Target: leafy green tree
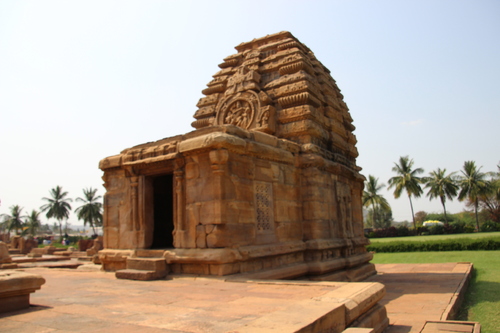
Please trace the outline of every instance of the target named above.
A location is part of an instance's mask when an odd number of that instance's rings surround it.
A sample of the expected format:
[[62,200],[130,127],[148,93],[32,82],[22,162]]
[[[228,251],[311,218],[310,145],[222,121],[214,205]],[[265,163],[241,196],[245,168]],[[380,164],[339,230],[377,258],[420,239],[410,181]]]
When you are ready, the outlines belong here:
[[47,212],[46,215],[47,218],[54,218],[59,222],[59,227],[60,239],[62,240],[63,237],[62,232],[62,222],[64,219],[68,219],[71,209],[70,201],[71,203],[73,199],[67,198],[68,192],[63,192],[62,187],[57,185],[56,188],[51,189],[50,192],[51,198],[44,197],[43,200],[47,201],[48,203],[40,207],[42,212]]
[[477,167],[474,161],[466,161],[463,166],[462,175],[459,180],[460,191],[458,195],[458,200],[462,201],[466,199],[473,205],[475,213],[476,227],[476,231],[479,231],[478,209],[480,196],[484,196],[491,192],[491,187],[486,174],[481,172],[481,167],[477,168]]
[[369,226],[376,228],[388,228],[393,224],[394,220],[392,216],[392,211],[389,206],[388,211],[387,209],[379,208],[377,212],[377,222],[373,221],[373,208],[368,209],[367,224]]
[[85,225],[89,224],[92,228],[94,234],[96,234],[95,227],[102,225],[102,203],[98,201],[103,197],[96,195],[97,189],[88,188],[83,190],[84,198],[77,197],[76,201],[83,202],[84,204],[76,209],[75,211],[79,220],[83,220]]
[[442,169],[438,168],[437,170],[430,172],[430,177],[424,178],[425,184],[425,188],[429,189],[427,193],[430,201],[435,198],[439,198],[442,204],[444,213],[445,223],[447,224],[448,222],[445,203],[447,198],[451,201],[456,196],[459,188],[453,176],[455,172],[446,175],[446,169]]
[[414,161],[407,156],[402,156],[399,160],[399,164],[395,163],[395,165],[391,170],[398,175],[389,179],[389,188],[394,188],[394,197],[399,198],[403,190],[405,190],[408,196],[410,203],[412,217],[413,221],[413,225],[416,231],[416,222],[415,220],[413,206],[411,198],[413,196],[419,198],[423,192],[423,191],[420,185],[423,184],[422,178],[417,176],[425,171],[421,168],[413,169]]
[[384,184],[378,184],[378,179],[371,175],[370,174],[368,179],[365,183],[366,190],[363,192],[363,196],[362,200],[365,207],[371,207],[372,217],[372,225],[376,228],[380,228],[381,222],[379,218],[382,211],[391,211],[390,206],[386,199],[379,193],[385,186]]
[[485,194],[479,196],[479,208],[487,215],[483,220],[490,219],[496,223],[500,223],[500,164],[497,172],[492,172],[488,173],[491,178],[490,181],[490,189],[489,193]]
[[10,215],[8,214],[2,214],[4,221],[3,223],[7,231],[11,232],[10,231],[14,230],[14,231],[17,236],[21,231],[22,233],[23,223],[23,218],[25,218],[26,217],[22,215],[22,212],[23,208],[18,205],[14,205],[9,208],[10,210]]
[[39,217],[41,213],[35,210],[31,210],[33,211],[27,216],[27,218],[25,223],[26,229],[22,232],[29,235],[34,236],[36,235],[41,226],[41,222]]
[[424,211],[417,211],[415,214],[415,221],[420,225],[422,225],[427,219],[428,221],[428,213]]
[[493,192],[495,195],[496,199],[500,201],[500,164],[498,165],[497,166],[497,172],[492,174],[493,178],[493,182],[492,180],[493,186]]

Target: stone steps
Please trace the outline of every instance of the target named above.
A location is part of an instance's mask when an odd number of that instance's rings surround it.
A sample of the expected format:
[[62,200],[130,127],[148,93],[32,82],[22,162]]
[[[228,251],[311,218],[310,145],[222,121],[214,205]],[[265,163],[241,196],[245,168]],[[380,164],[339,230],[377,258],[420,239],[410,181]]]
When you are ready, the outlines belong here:
[[120,279],[143,280],[141,281],[164,279],[167,275],[169,270],[165,260],[162,256],[161,258],[155,257],[138,257],[134,258],[126,258],[126,269],[116,271],[115,276]]

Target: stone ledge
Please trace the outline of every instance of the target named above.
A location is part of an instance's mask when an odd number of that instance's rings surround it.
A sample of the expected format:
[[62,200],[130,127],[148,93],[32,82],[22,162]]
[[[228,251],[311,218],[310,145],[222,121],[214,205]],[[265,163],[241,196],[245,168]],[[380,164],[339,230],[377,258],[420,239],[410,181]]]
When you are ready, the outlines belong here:
[[426,321],[423,328],[419,333],[433,333],[437,332],[458,333],[481,333],[481,325],[477,322],[455,321]]
[[259,258],[277,255],[298,252],[306,250],[306,244],[302,241],[293,241],[291,242],[274,244],[258,245],[247,246],[239,247],[238,249],[243,259],[248,259]]
[[220,249],[176,249],[166,250],[164,254],[165,259],[168,264],[175,263],[190,263],[197,262],[205,264],[215,264],[232,263],[241,260],[241,255],[237,250],[225,248]]
[[449,320],[454,319],[463,301],[465,296],[465,292],[469,285],[471,277],[472,277],[473,265],[472,263],[458,263],[462,265],[466,265],[465,274],[462,280],[453,295],[446,309],[442,315],[440,319],[443,320]]
[[287,279],[291,279],[306,275],[308,271],[308,265],[305,263],[300,263],[282,267],[271,269],[261,270],[256,272],[235,274],[228,277],[228,281],[249,280],[255,280],[253,279],[264,280],[269,279],[274,280]]
[[286,150],[248,139],[243,139],[234,135],[221,132],[215,132],[185,140],[179,144],[179,153],[190,153],[196,151],[210,149],[217,149],[224,148],[237,153],[256,155],[263,159],[269,159],[274,161],[278,161],[289,164],[293,164],[295,161],[294,155]]

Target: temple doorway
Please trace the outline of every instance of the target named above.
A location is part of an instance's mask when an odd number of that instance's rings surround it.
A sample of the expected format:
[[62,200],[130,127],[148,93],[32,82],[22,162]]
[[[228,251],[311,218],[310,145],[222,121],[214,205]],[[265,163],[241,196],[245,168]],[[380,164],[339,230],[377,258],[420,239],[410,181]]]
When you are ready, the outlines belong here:
[[153,214],[154,218],[153,231],[153,241],[151,247],[153,249],[173,248],[173,232],[174,228],[173,199],[173,174],[167,174],[159,176],[153,178]]

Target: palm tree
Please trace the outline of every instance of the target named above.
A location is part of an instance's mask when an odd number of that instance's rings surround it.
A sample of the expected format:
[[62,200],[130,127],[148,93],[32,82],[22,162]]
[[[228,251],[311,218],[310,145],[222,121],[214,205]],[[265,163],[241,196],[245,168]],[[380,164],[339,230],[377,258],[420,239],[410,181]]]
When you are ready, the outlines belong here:
[[429,188],[427,195],[431,201],[433,198],[440,198],[443,207],[445,220],[446,225],[448,222],[446,212],[445,202],[447,197],[450,201],[457,195],[458,187],[453,177],[455,171],[446,176],[446,169],[441,169],[439,168],[435,171],[430,172],[430,177],[424,178],[425,184],[425,188]]
[[476,226],[476,231],[479,231],[478,213],[479,197],[485,195],[489,193],[491,188],[490,184],[486,177],[487,177],[486,173],[479,172],[482,167],[477,168],[477,167],[474,161],[466,161],[463,166],[462,175],[459,180],[460,192],[457,198],[461,201],[468,199],[473,205],[475,210]]
[[62,219],[68,219],[71,209],[71,205],[67,202],[72,202],[72,199],[66,197],[68,194],[68,192],[63,192],[61,186],[56,186],[56,188],[51,189],[50,193],[52,198],[48,198],[44,197],[43,200],[46,200],[48,203],[40,207],[43,212],[47,211],[46,216],[48,218],[55,218],[59,223],[60,238],[63,239],[62,232]]
[[386,211],[390,210],[390,206],[386,199],[378,192],[386,186],[383,184],[378,185],[378,178],[376,178],[372,175],[369,175],[369,179],[365,183],[366,189],[363,193],[363,206],[367,207],[372,206],[372,210],[373,214],[372,218],[373,220],[373,226],[376,227],[378,226],[378,214],[379,210]]
[[22,230],[23,225],[23,221],[22,219],[26,216],[21,216],[23,208],[18,205],[14,205],[9,208],[11,212],[10,211],[10,215],[8,214],[2,214],[3,218],[4,218],[4,222],[3,222],[9,232],[13,230],[14,230],[16,235],[18,235],[20,230]]
[[25,223],[26,229],[24,232],[32,236],[35,236],[37,232],[41,225],[41,222],[39,216],[40,214],[41,213],[35,210],[31,210],[33,211],[29,214]]
[[410,203],[411,210],[414,227],[416,231],[416,225],[411,197],[412,195],[416,197],[420,197],[423,191],[420,185],[424,183],[422,179],[416,175],[423,173],[425,171],[421,168],[412,169],[414,163],[413,159],[409,159],[408,155],[399,158],[399,164],[395,163],[395,165],[391,170],[398,175],[389,179],[389,188],[395,187],[394,194],[394,198],[399,198],[403,190],[406,190]]
[[99,196],[96,196],[97,189],[88,188],[83,190],[84,198],[79,197],[75,200],[85,203],[74,211],[79,215],[77,215],[78,219],[83,220],[85,225],[89,224],[93,229],[94,236],[96,233],[95,226],[101,225],[102,221],[102,203],[97,201],[103,197]]

